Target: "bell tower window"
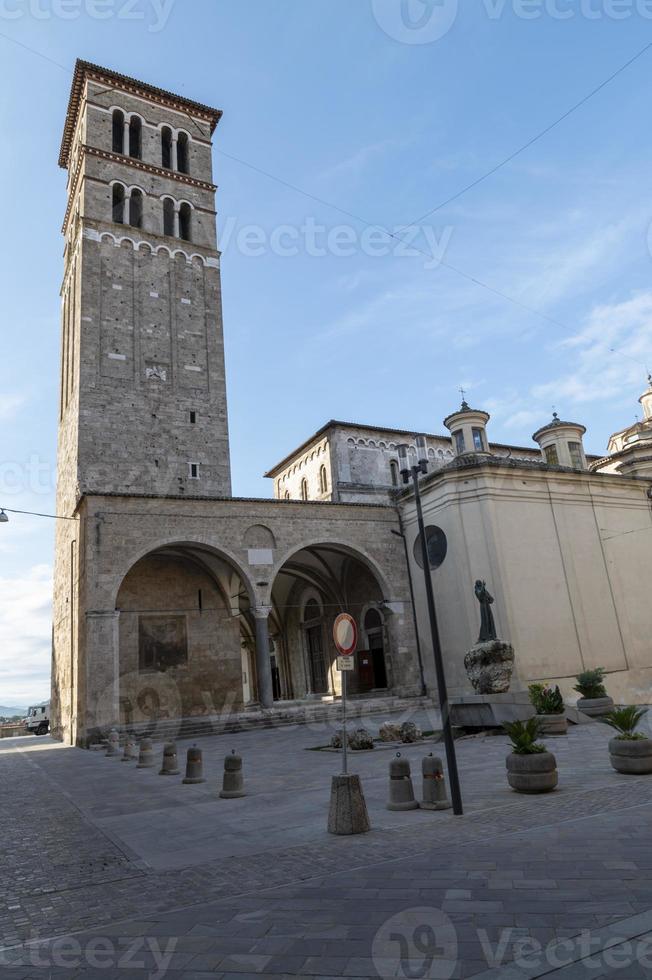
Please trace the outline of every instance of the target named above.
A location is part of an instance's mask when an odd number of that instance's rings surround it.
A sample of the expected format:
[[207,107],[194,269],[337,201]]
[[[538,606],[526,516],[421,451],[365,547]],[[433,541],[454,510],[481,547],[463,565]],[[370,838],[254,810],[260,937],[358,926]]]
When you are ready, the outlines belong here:
[[117,183],[113,185],[112,192],[112,216],[113,222],[123,224],[125,219],[125,187],[121,184]]
[[136,159],[141,159],[142,153],[142,124],[141,119],[137,116],[132,116],[129,125],[129,156]]
[[162,167],[168,169],[172,169],[172,130],[168,127],[164,127],[161,133]]
[[191,209],[190,205],[186,203],[182,203],[179,210],[179,237],[186,241],[191,241],[192,222],[191,221]]
[[142,228],[143,222],[143,196],[141,190],[135,189],[131,191],[129,202],[129,224],[134,227],[138,228]]
[[165,236],[172,237],[175,235],[175,206],[174,201],[170,198],[165,198],[163,204],[163,219],[164,227],[163,232]]
[[189,173],[189,142],[187,134],[183,132],[180,132],[178,137],[177,146],[177,168],[180,173],[187,174]]
[[112,149],[114,153],[123,154],[125,121],[124,114],[121,110],[116,109],[113,113],[112,122]]

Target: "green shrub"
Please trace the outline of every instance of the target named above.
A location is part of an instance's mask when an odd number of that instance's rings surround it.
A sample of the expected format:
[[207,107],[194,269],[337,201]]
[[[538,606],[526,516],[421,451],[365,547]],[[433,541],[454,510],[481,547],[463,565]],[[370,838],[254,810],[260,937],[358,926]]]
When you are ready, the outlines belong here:
[[585,670],[576,676],[577,683],[574,688],[583,698],[594,699],[606,697],[607,693],[604,684],[604,678],[605,672],[604,668],[595,668],[590,670]]
[[560,691],[559,686],[553,687],[539,683],[529,684],[528,688],[530,701],[538,715],[549,714],[563,714],[565,709],[563,698]]
[[635,706],[624,706],[626,707],[616,708],[600,719],[617,731],[617,739],[626,740],[639,740],[648,738],[645,734],[636,732],[638,724],[642,718],[647,712],[648,708],[638,708]]
[[513,753],[523,755],[544,753],[546,750],[546,746],[536,741],[540,733],[541,724],[536,716],[523,721],[517,721],[510,723],[505,723],[503,726],[511,741]]

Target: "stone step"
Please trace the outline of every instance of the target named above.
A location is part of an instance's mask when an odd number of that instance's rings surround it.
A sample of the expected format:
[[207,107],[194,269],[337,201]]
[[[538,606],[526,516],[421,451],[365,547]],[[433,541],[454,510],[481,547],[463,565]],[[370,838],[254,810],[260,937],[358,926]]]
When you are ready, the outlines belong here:
[[[225,716],[215,715],[201,718],[193,717],[121,726],[118,730],[124,735],[133,735],[140,738],[152,737],[158,740],[173,739],[186,739],[232,733],[260,728],[270,728],[319,722],[339,721],[342,714],[342,706],[340,702],[290,702],[284,707],[280,701],[271,709],[255,709]],[[436,708],[432,698],[424,697],[403,698],[395,697],[374,697],[366,699],[358,699],[347,702],[347,718],[351,721],[371,715]]]

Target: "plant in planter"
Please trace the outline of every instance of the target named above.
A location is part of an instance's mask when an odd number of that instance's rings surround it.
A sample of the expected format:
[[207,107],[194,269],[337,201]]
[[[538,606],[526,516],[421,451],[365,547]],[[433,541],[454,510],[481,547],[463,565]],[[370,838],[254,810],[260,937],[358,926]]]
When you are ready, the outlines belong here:
[[591,717],[600,717],[609,713],[614,707],[613,699],[608,696],[604,683],[605,668],[595,668],[581,672],[576,677],[577,683],[574,689],[581,695],[577,703],[577,709]]
[[552,735],[561,735],[567,733],[567,720],[565,714],[565,707],[562,695],[558,686],[553,687],[540,683],[529,684],[528,690],[530,701],[536,711],[542,733]]
[[537,716],[526,720],[508,723],[503,726],[512,743],[512,751],[505,761],[508,774],[508,784],[517,792],[532,794],[553,791],[558,784],[558,776],[555,756],[546,750],[546,746],[536,740],[540,734],[540,723]]
[[616,771],[627,774],[652,774],[652,740],[643,733],[636,731],[638,724],[648,710],[632,706],[627,706],[615,709],[603,717],[603,721],[618,733],[609,741],[610,763]]

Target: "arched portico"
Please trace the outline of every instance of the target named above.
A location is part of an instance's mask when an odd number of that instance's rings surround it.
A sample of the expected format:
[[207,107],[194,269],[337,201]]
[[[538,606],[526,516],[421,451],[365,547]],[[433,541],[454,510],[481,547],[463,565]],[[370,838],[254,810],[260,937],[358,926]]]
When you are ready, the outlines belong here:
[[349,678],[349,689],[352,695],[392,688],[393,631],[389,629],[383,634],[384,642],[376,645],[376,671],[370,657],[363,613],[375,608],[380,624],[385,622],[383,611],[388,603],[385,578],[368,556],[349,545],[329,542],[307,544],[285,556],[279,564],[271,589],[270,634],[279,640],[279,685],[285,696],[295,698],[331,698],[341,693],[341,677],[336,668],[337,653],[332,640],[333,621],[340,612],[349,612],[358,622],[360,639],[356,656],[356,668]]
[[128,726],[151,721],[219,715],[244,708],[246,687],[248,699],[253,699],[256,687],[256,671],[248,654],[256,645],[256,607],[251,583],[245,571],[223,552],[199,542],[184,541],[162,544],[137,557],[120,583],[116,596],[119,722]]

